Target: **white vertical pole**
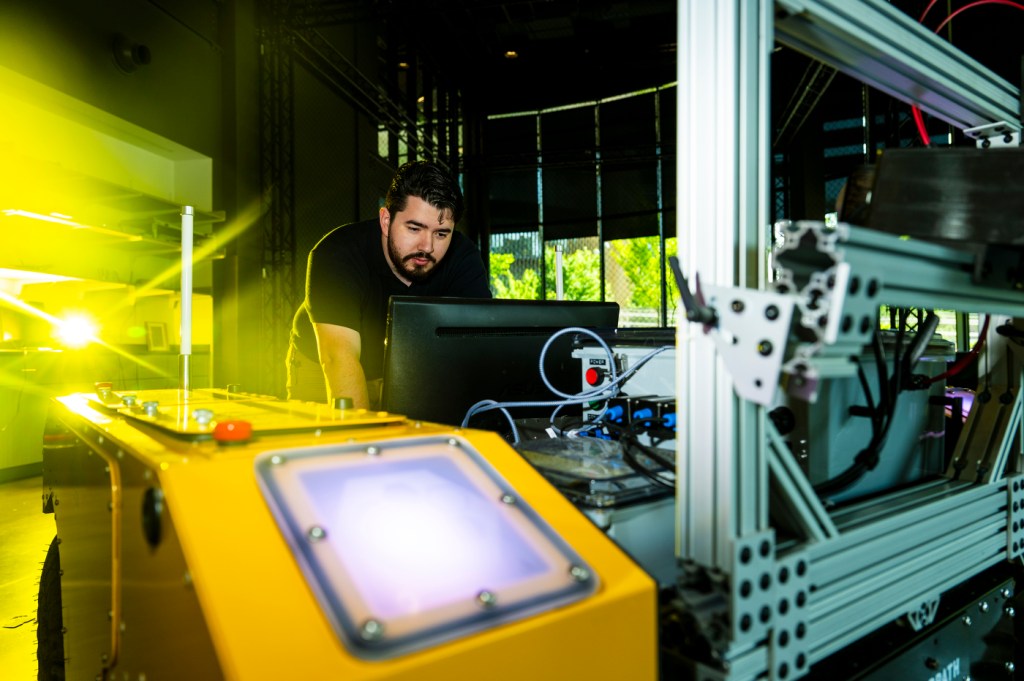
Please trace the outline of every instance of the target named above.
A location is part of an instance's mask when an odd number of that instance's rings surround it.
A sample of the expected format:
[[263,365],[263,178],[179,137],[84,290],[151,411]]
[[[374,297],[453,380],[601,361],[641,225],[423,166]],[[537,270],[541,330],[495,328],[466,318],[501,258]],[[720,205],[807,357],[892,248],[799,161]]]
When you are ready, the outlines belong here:
[[181,214],[181,247],[180,326],[179,383],[181,390],[187,394],[190,389],[190,358],[192,351],[192,285],[193,263],[193,206],[183,206]]
[[556,262],[556,300],[564,300],[563,269],[563,249],[561,244],[557,244],[555,248]]

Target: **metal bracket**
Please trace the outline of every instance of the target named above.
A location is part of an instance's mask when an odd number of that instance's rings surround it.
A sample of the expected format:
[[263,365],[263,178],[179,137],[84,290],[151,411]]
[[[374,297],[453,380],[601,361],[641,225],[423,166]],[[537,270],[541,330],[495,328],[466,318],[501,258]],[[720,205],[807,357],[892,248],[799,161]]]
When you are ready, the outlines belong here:
[[809,614],[806,607],[811,596],[810,585],[810,559],[806,552],[798,552],[778,561],[775,566],[775,616],[769,641],[770,646],[769,659],[770,678],[789,681],[802,677],[809,671],[810,665],[808,626]]
[[730,606],[731,638],[735,643],[754,642],[764,638],[772,625],[776,613],[775,602],[775,544],[773,531],[766,531],[737,539],[733,547],[733,565],[731,573]]
[[968,128],[963,131],[966,137],[976,140],[977,148],[1006,147],[1020,146],[1021,138],[1021,132],[1004,122],[997,122]]
[[1024,553],[1024,475],[1017,475],[1008,479],[1007,491],[1008,495],[1007,506],[1008,523],[1007,542],[1007,559],[1011,561],[1020,558]]
[[1011,443],[1019,430],[1024,409],[1019,389],[991,385],[986,391],[976,396],[970,413],[958,440],[945,475],[952,479],[979,482],[996,482],[1003,476]]
[[715,311],[717,324],[707,328],[706,333],[711,337],[733,378],[736,393],[742,398],[761,405],[771,405],[777,389],[794,309],[793,297],[772,292],[707,285],[702,290],[709,307]]

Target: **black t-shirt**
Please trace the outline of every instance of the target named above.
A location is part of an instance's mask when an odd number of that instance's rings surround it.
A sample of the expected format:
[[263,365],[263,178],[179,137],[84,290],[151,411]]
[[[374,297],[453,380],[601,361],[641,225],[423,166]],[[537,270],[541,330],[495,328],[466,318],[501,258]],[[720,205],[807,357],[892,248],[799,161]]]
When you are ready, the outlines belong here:
[[382,376],[387,307],[390,296],[401,295],[491,298],[480,252],[470,240],[453,230],[448,250],[425,281],[414,281],[409,287],[400,281],[391,269],[383,252],[379,219],[373,219],[336,228],[323,237],[309,253],[304,301],[294,316],[291,338],[292,345],[308,357],[317,359],[318,351],[312,323],[324,323],[346,327],[361,333],[361,361],[367,381]]

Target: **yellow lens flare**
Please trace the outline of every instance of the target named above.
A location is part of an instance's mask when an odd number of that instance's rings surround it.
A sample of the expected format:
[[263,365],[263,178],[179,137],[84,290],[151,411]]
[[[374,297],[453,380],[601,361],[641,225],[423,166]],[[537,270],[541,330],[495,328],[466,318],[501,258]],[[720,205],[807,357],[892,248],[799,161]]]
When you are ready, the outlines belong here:
[[80,349],[96,341],[97,325],[90,319],[83,315],[72,315],[57,324],[55,331],[55,335],[67,348]]
[[[58,328],[62,322],[57,318],[22,301],[0,289],[0,305],[6,305],[48,322]],[[165,371],[115,346],[106,343],[93,335],[92,341],[152,372],[155,376],[170,377]]]
[[[256,224],[260,218],[258,200],[245,209],[234,222],[226,225],[215,234],[193,250],[192,263],[196,264],[211,256]],[[136,291],[136,295],[144,295],[149,291],[155,289],[161,284],[181,274],[182,264],[178,261],[157,275],[151,280],[139,286]]]

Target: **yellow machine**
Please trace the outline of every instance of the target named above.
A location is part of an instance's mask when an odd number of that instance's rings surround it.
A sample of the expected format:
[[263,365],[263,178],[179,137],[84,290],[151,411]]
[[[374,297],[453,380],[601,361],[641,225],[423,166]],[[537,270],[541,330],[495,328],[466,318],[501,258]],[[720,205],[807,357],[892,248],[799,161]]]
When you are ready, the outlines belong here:
[[389,413],[339,409],[216,390],[167,390],[120,394],[103,385],[97,391],[58,398],[44,453],[44,509],[55,513],[58,534],[44,570],[40,596],[40,629],[55,632],[52,645],[62,642],[66,678],[146,681],[224,679],[649,679],[656,677],[656,598],[653,580],[496,434],[416,422]]

